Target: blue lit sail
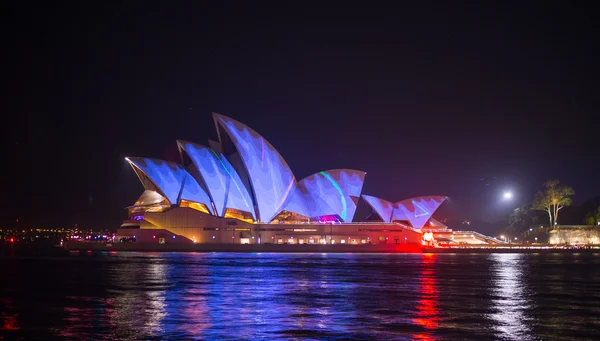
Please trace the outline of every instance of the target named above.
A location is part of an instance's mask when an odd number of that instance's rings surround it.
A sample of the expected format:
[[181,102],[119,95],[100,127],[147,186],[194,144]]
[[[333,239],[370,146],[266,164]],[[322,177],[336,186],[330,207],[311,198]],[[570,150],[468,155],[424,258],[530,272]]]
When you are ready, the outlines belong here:
[[[127,160],[136,172],[140,172],[147,177],[160,193],[173,205],[179,204],[179,200],[187,200],[203,204],[212,212],[210,203],[210,199],[207,194],[200,186],[194,178],[180,165],[170,162],[156,159],[132,157]],[[146,181],[142,181],[146,187],[147,185]],[[149,190],[155,188],[145,188]]]

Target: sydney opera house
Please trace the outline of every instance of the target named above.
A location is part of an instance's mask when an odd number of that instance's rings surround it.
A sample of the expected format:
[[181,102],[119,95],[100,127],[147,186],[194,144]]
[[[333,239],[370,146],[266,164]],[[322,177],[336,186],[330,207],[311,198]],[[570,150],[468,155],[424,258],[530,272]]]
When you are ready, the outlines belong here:
[[[129,218],[123,222],[116,235],[121,242],[169,243],[302,244],[329,244],[424,243],[424,231],[450,231],[431,216],[445,200],[445,196],[425,196],[407,199],[394,203],[362,193],[366,173],[360,170],[338,169],[320,171],[298,181],[282,156],[266,139],[247,126],[231,118],[218,114],[213,114],[218,140],[202,145],[185,141],[177,141],[181,158],[179,163],[148,158],[130,157],[127,160],[140,180],[145,190],[133,205],[127,208]],[[360,199],[369,205],[375,218],[368,221],[356,221],[355,212]]]

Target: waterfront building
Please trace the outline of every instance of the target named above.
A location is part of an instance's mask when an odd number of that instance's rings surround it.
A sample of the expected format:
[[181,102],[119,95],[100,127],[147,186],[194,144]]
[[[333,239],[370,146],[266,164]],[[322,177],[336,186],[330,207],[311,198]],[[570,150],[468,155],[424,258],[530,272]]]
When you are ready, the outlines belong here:
[[[376,197],[362,194],[366,172],[352,169],[337,169],[320,171],[298,181],[282,156],[266,139],[249,127],[231,118],[218,114],[212,114],[219,140],[202,145],[186,141],[176,141],[181,156],[179,163],[148,158],[130,157],[127,160],[143,185],[145,190],[132,206],[127,208],[129,217],[118,230],[116,240],[123,242],[168,243],[315,244],[373,244],[378,243],[423,244],[423,230],[431,231],[434,237],[452,231],[431,216],[448,197],[440,195],[421,196],[393,203]],[[374,221],[356,221],[355,213],[359,200],[364,200],[373,211]]]

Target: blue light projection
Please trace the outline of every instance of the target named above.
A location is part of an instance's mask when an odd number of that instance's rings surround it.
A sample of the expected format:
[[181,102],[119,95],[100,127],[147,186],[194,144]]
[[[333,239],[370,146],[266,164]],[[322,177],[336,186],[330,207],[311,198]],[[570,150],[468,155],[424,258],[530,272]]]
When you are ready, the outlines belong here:
[[223,154],[219,154],[219,161],[230,176],[230,183],[228,187],[226,208],[232,208],[252,213],[255,221],[257,219],[250,194],[244,185],[239,175],[229,161],[225,157]]
[[205,204],[212,213],[209,196],[200,186],[194,178],[180,165],[168,161],[146,158],[131,157],[126,159],[133,168],[138,170],[151,180],[161,193],[172,204],[179,204],[179,199],[183,199],[200,203]]
[[362,197],[365,201],[381,219],[385,222],[391,222],[394,208],[392,203],[386,200],[379,198],[367,195],[362,195]]
[[290,196],[289,194],[289,199],[283,208],[283,210],[296,213],[302,216],[309,217],[313,216],[307,206],[306,201],[309,200],[308,195],[305,188],[298,182]]
[[[357,201],[361,194],[366,172],[346,169],[337,169],[318,172],[297,182],[287,163],[273,146],[254,130],[235,120],[219,114],[212,114],[221,140],[223,129],[235,147],[234,153],[236,165],[243,168],[234,168],[223,152],[223,141],[209,141],[211,148],[184,141],[177,141],[181,152],[185,151],[192,163],[185,166],[196,168],[197,173],[191,169],[193,176],[182,166],[166,161],[141,158],[128,159],[147,190],[139,199],[140,204],[163,201],[161,195],[173,205],[179,204],[179,200],[184,199],[204,204],[212,214],[223,216],[228,208],[250,212],[256,221],[267,223],[284,210],[311,218],[327,216],[337,216],[344,222],[352,222],[356,209]],[[416,228],[422,228],[446,197],[431,196],[408,199],[393,204],[382,199],[364,195],[364,199],[385,222],[397,220],[408,221]],[[206,191],[199,185],[198,181],[206,185]]]
[[424,196],[401,201],[394,204],[394,220],[408,220],[414,228],[420,229],[424,226],[434,213],[447,197],[443,196]]
[[441,196],[430,196],[413,198],[394,203],[373,196],[363,195],[365,201],[381,218],[384,222],[399,221],[409,221],[414,228],[422,228],[432,216],[432,215],[447,197]]
[[427,216],[431,215],[426,209],[421,206],[414,200],[412,200],[412,202],[415,207],[420,209],[422,213],[417,213],[417,211],[415,208],[414,216],[415,218],[423,216]]
[[182,141],[177,141],[180,148],[184,150],[191,160],[194,166],[199,172],[206,185],[216,209],[216,213],[218,216],[222,216],[224,212],[227,192],[223,189],[227,188],[227,175],[223,175],[217,163],[211,154],[209,149],[203,146],[188,142]]
[[202,187],[198,183],[194,177],[186,171],[182,166],[181,170],[186,173],[182,180],[182,189],[180,193],[180,200],[186,200],[204,204],[208,209],[209,212],[214,215],[215,213],[212,208],[210,199],[208,195]]
[[207,186],[210,193],[217,212],[217,216],[224,216],[227,207],[249,212],[255,217],[252,202],[249,194],[246,189],[242,184],[238,174],[223,156],[218,154],[215,150],[204,146],[189,142],[181,141],[177,141],[181,148],[185,151],[192,161],[193,165],[199,172]]
[[[338,169],[320,172],[307,177],[298,182],[297,186],[300,193],[302,193],[305,205],[308,211],[309,217],[317,217],[329,215],[338,215],[345,222],[349,222],[353,219],[356,209],[356,205],[352,197],[360,197],[366,173],[361,171],[346,169]],[[292,208],[285,209],[293,212]]]
[[338,192],[341,200],[342,206],[342,211],[340,216],[343,221],[346,221],[347,212],[347,208],[346,199],[342,190],[335,180],[332,179],[330,175],[322,171],[318,173],[322,175],[334,186],[334,187]]
[[296,184],[295,177],[287,164],[276,149],[265,139],[255,131],[240,122],[225,116],[217,114],[213,114],[216,122],[222,126],[233,142],[248,173],[251,186],[256,199],[257,211],[258,218],[263,222],[269,222],[280,212],[289,198],[290,193],[294,193]]

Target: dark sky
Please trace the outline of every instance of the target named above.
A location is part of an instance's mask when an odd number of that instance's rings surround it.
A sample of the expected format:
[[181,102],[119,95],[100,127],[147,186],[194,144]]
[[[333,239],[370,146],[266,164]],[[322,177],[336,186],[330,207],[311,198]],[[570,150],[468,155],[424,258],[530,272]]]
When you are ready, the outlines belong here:
[[3,76],[8,95],[4,107],[5,147],[2,182],[2,226],[12,226],[16,218],[26,227],[80,226],[116,228],[127,215],[123,208],[133,203],[143,189],[123,157],[142,156],[178,161],[176,138],[203,143],[216,136],[211,111],[239,119],[266,137],[285,157],[298,179],[327,168],[355,168],[368,172],[363,192],[394,201],[417,195],[442,194],[450,196],[441,213],[460,219],[498,219],[507,204],[498,200],[504,187],[516,193],[515,205],[527,201],[544,180],[556,178],[576,188],[575,204],[600,195],[598,119],[600,70],[596,24],[600,19],[595,2],[561,2],[477,4],[473,2],[416,2],[395,8],[301,7],[264,8],[215,2],[212,8],[199,0],[186,7],[183,2],[104,4],[39,4],[23,1],[4,7],[2,25],[4,65]]

